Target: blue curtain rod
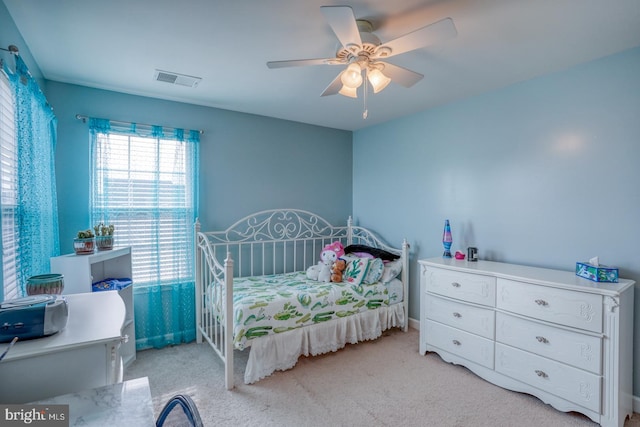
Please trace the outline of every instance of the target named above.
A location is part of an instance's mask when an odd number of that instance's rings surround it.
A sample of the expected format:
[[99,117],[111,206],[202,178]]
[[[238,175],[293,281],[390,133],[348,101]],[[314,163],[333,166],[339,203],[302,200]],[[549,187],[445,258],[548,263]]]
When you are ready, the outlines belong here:
[[[78,114],[75,115],[76,119],[80,120],[84,123],[86,123],[89,119],[89,117],[84,115]],[[113,120],[109,121],[115,123],[122,125],[130,125],[133,123],[129,122]],[[140,123],[136,123],[137,126],[139,126],[151,128],[153,126],[152,125]],[[201,135],[204,134],[204,130],[197,130]],[[164,127],[162,128],[169,129],[176,129],[174,128],[168,127]]]

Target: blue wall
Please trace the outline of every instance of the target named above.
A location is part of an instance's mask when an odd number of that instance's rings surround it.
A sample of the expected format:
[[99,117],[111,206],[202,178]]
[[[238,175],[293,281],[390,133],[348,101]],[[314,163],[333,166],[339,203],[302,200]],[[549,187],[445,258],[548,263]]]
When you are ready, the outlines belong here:
[[[27,65],[31,74],[39,83],[42,87],[43,80],[41,71],[35,62],[20,33],[12,19],[4,3],[0,0],[0,47],[7,50],[9,45],[14,45],[19,49],[19,53],[24,61]],[[0,50],[0,58],[13,69],[15,64],[12,54],[4,50]]]
[[[633,49],[616,55],[445,106],[354,132],[354,216],[364,223],[373,225],[396,246],[405,236],[413,246],[410,317],[419,319],[419,290],[417,259],[442,255],[442,231],[445,218],[451,220],[454,250],[477,245],[481,259],[572,270],[576,263],[598,255],[602,263],[620,267],[620,276],[640,282],[640,188],[640,49]],[[635,310],[635,396],[640,394],[640,285],[636,283]]]
[[351,212],[352,188],[352,134],[349,132],[223,110],[154,99],[48,81],[45,91],[58,119],[58,139],[56,153],[56,170],[58,193],[61,252],[72,252],[72,241],[77,231],[89,227],[89,135],[87,125],[76,119],[76,114],[117,120],[202,130],[200,156],[200,220],[204,230],[225,227],[245,215],[261,210],[275,208],[300,208],[318,213],[335,225],[344,225]]

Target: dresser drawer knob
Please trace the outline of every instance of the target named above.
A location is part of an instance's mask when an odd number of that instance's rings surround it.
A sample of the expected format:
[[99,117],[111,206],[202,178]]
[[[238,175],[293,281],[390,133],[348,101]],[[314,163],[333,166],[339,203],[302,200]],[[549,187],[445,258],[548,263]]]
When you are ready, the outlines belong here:
[[455,340],[452,341],[454,345],[459,346],[461,345],[461,342],[457,340],[453,339]]
[[535,302],[537,305],[542,306],[548,306],[548,303],[544,300],[540,299],[536,299]]
[[462,317],[460,313],[456,312],[455,313],[454,311],[453,316],[457,318],[461,318]]
[[536,336],[536,340],[541,343],[548,343],[549,341],[544,337],[540,336]]
[[548,378],[548,375],[543,371],[539,370],[535,370],[536,375],[542,378]]
[[458,288],[461,286],[460,284],[456,282],[453,282],[451,283],[453,287]]

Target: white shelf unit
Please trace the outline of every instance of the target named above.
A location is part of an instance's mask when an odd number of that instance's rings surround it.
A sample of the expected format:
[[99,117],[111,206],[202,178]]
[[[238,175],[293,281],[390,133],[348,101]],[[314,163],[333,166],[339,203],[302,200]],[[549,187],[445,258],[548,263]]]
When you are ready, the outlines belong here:
[[[50,258],[51,273],[58,273],[64,275],[64,289],[63,294],[71,294],[92,292],[92,283],[111,278],[132,278],[131,247],[120,247],[85,255],[69,254]],[[125,320],[122,329],[122,336],[126,338],[123,342],[120,351],[125,367],[135,360],[136,356],[135,341],[135,330],[133,296],[133,284],[117,292],[123,300],[126,308]]]

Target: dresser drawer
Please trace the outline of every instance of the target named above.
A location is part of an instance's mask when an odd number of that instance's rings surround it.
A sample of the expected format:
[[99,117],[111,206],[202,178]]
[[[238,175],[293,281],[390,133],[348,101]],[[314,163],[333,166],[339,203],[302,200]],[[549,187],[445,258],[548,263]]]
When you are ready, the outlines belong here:
[[593,294],[530,284],[504,279],[497,279],[497,299],[496,304],[498,308],[546,321],[600,333],[602,329],[602,296]]
[[459,272],[442,269],[432,268],[428,268],[424,271],[427,291],[457,299],[493,307],[495,306],[496,278],[494,277]]
[[438,297],[433,295],[428,296],[424,309],[427,318],[469,332],[494,340],[495,322],[495,312],[489,308],[484,308],[454,301]]
[[494,342],[476,335],[429,320],[426,320],[426,328],[427,344],[432,345],[450,353],[457,355],[470,361],[484,366],[493,370],[494,360]]
[[597,375],[601,374],[601,338],[554,327],[498,312],[496,316],[496,341],[538,354],[591,372]]
[[496,343],[496,356],[495,367],[496,371],[520,381],[577,404],[583,407],[599,413],[601,408],[601,377],[573,367],[539,356],[498,343]]

